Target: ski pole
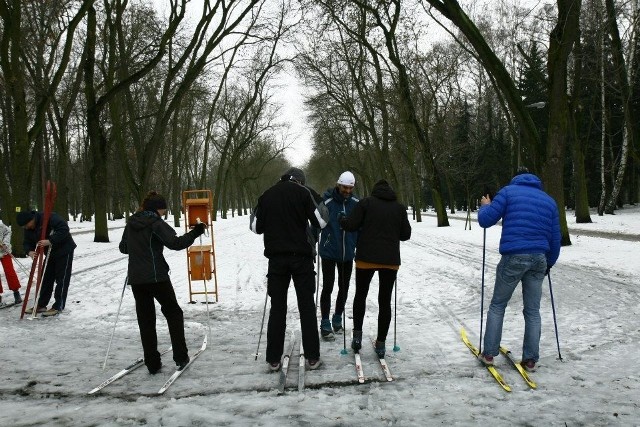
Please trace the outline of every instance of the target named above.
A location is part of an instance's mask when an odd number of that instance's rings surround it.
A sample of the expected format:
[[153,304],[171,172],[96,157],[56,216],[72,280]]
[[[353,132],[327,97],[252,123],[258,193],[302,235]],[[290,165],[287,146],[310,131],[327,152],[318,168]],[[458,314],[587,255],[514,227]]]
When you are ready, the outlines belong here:
[[[209,306],[208,293],[206,275],[204,279],[203,279],[205,291],[205,298],[207,318],[207,322],[208,332],[209,336],[212,336],[211,329],[210,315]],[[202,245],[203,247],[202,238],[202,233],[199,237],[200,249],[201,249],[200,256],[200,260],[204,270],[204,265],[202,251]],[[195,219],[198,224],[202,224],[199,217]]]
[[258,357],[260,344],[264,326],[264,322],[266,311],[267,302],[268,296],[268,286],[265,294],[265,298],[263,312],[260,331],[258,343],[254,360],[257,361]]
[[40,258],[43,254],[41,248],[36,247],[35,255],[33,257],[32,264],[28,279],[24,296],[23,301],[21,312],[20,319],[23,319],[26,312],[27,306],[29,299],[30,292],[33,282],[33,278],[36,271],[41,262]]
[[317,256],[316,267],[317,271],[316,278],[316,299],[315,304],[316,314],[317,316],[318,301],[319,297],[319,293],[320,273],[320,269],[321,271],[320,264],[319,245],[319,241],[317,247]]
[[29,275],[29,272],[19,260],[9,251],[8,252],[8,248],[4,243],[0,243],[0,248],[8,254],[12,259],[20,268],[24,274]]
[[115,333],[116,326],[118,321],[122,303],[125,291],[128,281],[128,275],[126,276],[122,290],[118,308],[116,318],[113,327],[105,357],[102,369],[105,370],[107,362],[108,357],[112,343],[113,338]]
[[559,340],[558,329],[557,324],[555,307],[552,289],[552,284],[550,276],[550,272],[548,272],[547,275],[549,284],[550,296],[551,301],[552,309],[554,324],[558,353],[560,361],[563,361],[561,354]]
[[28,276],[30,274],[29,272],[23,264],[12,254],[10,254],[11,257],[16,263],[24,274]]
[[49,244],[49,250],[45,257],[44,265],[39,275],[38,280],[36,284],[36,291],[34,299],[34,303],[32,313],[32,319],[35,319],[37,315],[38,301],[44,279],[45,273],[47,268],[51,253],[53,244]]
[[393,351],[396,352],[400,351],[400,348],[397,344],[397,340],[396,342],[397,336],[397,277],[394,284],[395,291],[394,304],[394,344]]
[[485,274],[485,266],[486,244],[486,227],[483,230],[483,247],[482,262],[481,285],[481,313],[480,324],[479,347],[479,354],[482,354],[482,348],[483,326],[483,310],[484,296]]
[[[345,259],[345,247],[346,249],[345,238],[346,234],[344,230],[342,230],[342,264],[341,268],[342,270],[341,279],[343,288],[341,289],[346,290],[344,281],[345,277],[344,271]],[[348,354],[346,347],[346,300],[347,296],[345,294],[345,306],[343,306],[343,322],[342,320],[343,326],[343,348],[340,353],[344,355]]]

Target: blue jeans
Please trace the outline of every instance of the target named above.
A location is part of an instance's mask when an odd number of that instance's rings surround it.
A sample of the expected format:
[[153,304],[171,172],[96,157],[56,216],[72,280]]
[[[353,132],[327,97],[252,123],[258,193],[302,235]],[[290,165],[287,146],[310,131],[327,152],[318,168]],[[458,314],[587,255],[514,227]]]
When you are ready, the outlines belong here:
[[546,265],[546,258],[544,254],[512,254],[503,255],[497,267],[494,291],[490,306],[488,310],[483,353],[490,356],[498,355],[502,334],[503,318],[506,307],[518,283],[522,281],[523,305],[523,312],[525,324],[525,329],[522,352],[522,360],[533,360],[537,362],[539,358],[539,345],[541,330],[540,306],[542,283],[545,275]]

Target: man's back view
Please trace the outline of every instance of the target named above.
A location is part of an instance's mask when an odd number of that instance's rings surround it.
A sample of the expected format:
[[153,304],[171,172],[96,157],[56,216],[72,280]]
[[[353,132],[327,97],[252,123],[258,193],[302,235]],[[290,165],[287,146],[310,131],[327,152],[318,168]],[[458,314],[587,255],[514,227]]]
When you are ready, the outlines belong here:
[[478,213],[478,223],[484,228],[488,228],[502,219],[502,231],[499,250],[502,256],[497,268],[493,297],[488,311],[483,353],[479,356],[485,364],[492,364],[494,356],[498,355],[501,339],[504,314],[507,305],[518,283],[522,282],[525,328],[522,352],[522,366],[529,371],[535,370],[535,365],[539,359],[539,343],[541,332],[540,304],[542,283],[545,275],[558,259],[561,241],[559,214],[555,200],[542,190],[542,183],[538,177],[523,170],[516,175],[509,184],[500,190],[492,201],[486,195],[481,198],[481,207]]
[[255,233],[264,235],[264,254],[269,260],[267,287],[268,294],[271,298],[271,306],[267,330],[267,351],[266,360],[272,370],[280,369],[286,331],[287,293],[290,280],[293,279],[296,292],[302,332],[302,339],[306,357],[310,368],[315,369],[320,366],[319,338],[314,297],[315,288],[314,253],[314,242],[310,241],[307,231],[309,225],[318,228],[324,228],[328,221],[328,212],[316,192],[304,186],[305,180],[304,174],[300,169],[291,168],[282,176],[280,181],[262,194],[251,218],[251,228]]

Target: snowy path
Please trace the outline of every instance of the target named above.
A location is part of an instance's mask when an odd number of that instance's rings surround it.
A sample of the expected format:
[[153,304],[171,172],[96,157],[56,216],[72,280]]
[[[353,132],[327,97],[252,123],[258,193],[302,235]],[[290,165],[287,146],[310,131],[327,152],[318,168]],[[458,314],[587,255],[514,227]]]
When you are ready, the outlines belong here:
[[[365,345],[362,357],[368,384],[356,385],[353,355],[342,355],[342,334],[333,342],[322,342],[323,368],[308,373],[304,395],[292,390],[297,381],[297,348],[293,356],[287,395],[276,397],[277,375],[268,373],[263,359],[267,336],[263,336],[258,362],[254,361],[265,295],[266,260],[262,254],[262,240],[248,231],[246,216],[217,221],[215,235],[220,303],[210,305],[212,332],[207,350],[162,398],[152,396],[174,370],[170,355],[164,356],[165,369],[151,377],[144,367],[108,387],[98,396],[86,396],[87,391],[141,355],[132,294],[127,290],[106,371],[101,368],[126,274],[127,260],[116,250],[121,230],[111,230],[111,244],[93,244],[93,233],[75,234],[78,246],[66,312],[57,318],[19,321],[19,308],[0,310],[0,334],[3,363],[0,385],[0,425],[169,425],[427,425],[431,424],[562,425],[639,425],[638,376],[635,370],[639,340],[640,268],[629,254],[637,253],[637,242],[582,236],[572,237],[573,246],[564,248],[552,276],[563,362],[558,360],[547,281],[542,303],[543,324],[540,369],[532,376],[540,388],[531,391],[504,358],[497,360],[498,368],[514,391],[506,394],[474,360],[459,338],[459,328],[464,325],[473,343],[478,343],[482,273],[482,229],[464,230],[464,222],[454,220],[450,227],[438,229],[430,218],[419,224],[412,221],[413,238],[402,245],[402,265],[398,277],[397,341],[402,351],[393,352],[393,323],[387,343],[389,365],[397,381],[386,383],[372,348]],[[185,252],[166,252],[175,289],[184,311],[189,349],[195,352],[207,327],[205,304],[188,304]],[[522,332],[521,297],[517,290],[505,316],[504,342],[519,359]],[[487,230],[485,285],[485,311],[489,304],[498,252],[499,229]],[[368,302],[364,328],[366,337],[375,335],[377,308],[376,278]],[[294,290],[289,291],[289,328],[299,329]],[[166,347],[169,341],[164,318],[158,313],[159,347]]]

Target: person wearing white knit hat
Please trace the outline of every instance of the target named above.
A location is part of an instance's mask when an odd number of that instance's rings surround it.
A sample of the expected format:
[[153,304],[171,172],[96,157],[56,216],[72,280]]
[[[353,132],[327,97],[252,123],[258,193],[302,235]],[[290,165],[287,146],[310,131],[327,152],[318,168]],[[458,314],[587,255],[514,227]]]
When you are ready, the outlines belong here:
[[346,171],[342,173],[338,179],[337,184],[340,185],[353,188],[355,185],[355,177],[352,172],[348,171]]
[[[323,285],[320,298],[321,316],[320,332],[323,339],[330,340],[335,338],[334,333],[343,329],[343,314],[349,287],[355,253],[355,248],[358,232],[346,232],[341,229],[339,223],[339,217],[350,213],[358,202],[358,198],[354,197],[352,193],[355,185],[355,178],[352,172],[346,170],[339,177],[334,188],[327,190],[323,196],[323,201],[329,212],[329,223],[322,231],[319,244],[319,254],[321,258]],[[330,320],[331,296],[334,285],[336,268],[338,272],[338,293],[335,303],[334,315]]]

